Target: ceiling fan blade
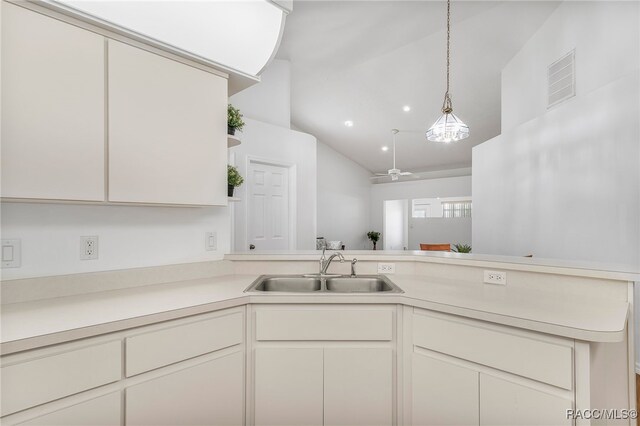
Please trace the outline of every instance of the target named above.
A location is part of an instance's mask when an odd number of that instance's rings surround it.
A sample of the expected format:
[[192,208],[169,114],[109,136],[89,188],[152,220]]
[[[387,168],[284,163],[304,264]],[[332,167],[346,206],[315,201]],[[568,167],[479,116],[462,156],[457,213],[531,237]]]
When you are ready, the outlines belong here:
[[408,172],[401,172],[400,175],[405,176],[411,175],[414,173]]

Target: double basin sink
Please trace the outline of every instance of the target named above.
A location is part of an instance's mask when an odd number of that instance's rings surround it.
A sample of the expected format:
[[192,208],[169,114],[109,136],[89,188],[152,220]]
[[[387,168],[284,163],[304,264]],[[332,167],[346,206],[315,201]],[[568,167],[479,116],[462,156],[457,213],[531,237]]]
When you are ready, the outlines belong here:
[[248,287],[244,292],[282,292],[305,293],[402,293],[403,291],[393,283],[385,276],[379,275],[365,275],[353,277],[347,275],[345,276],[311,274],[309,275],[284,275],[280,276],[266,275],[261,276]]

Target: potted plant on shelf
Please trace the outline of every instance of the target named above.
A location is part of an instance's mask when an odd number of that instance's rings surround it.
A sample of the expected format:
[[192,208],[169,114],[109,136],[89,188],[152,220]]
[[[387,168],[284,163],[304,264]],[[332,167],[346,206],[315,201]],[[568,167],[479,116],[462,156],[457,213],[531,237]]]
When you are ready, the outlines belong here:
[[457,253],[470,253],[472,249],[472,248],[470,245],[466,244],[456,244],[455,243],[454,248]]
[[376,250],[377,244],[377,243],[379,240],[381,235],[380,232],[375,231],[371,231],[367,233],[368,240],[369,239],[373,244],[373,250]]
[[236,167],[228,165],[228,196],[233,197],[235,187],[240,186],[244,182],[244,178],[241,176]]
[[241,111],[230,104],[228,104],[228,135],[235,135],[235,130],[242,131],[245,124],[242,119],[243,115],[239,112]]

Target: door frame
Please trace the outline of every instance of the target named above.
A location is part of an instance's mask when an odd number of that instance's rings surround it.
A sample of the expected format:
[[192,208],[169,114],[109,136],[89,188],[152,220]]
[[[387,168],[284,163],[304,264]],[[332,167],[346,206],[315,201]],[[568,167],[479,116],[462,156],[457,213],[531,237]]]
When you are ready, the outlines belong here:
[[[296,176],[297,164],[255,156],[247,156],[246,159],[245,169],[247,174],[247,179],[250,179],[250,172],[252,164],[262,164],[270,166],[280,167],[288,169],[288,202],[289,224],[289,233],[288,250],[296,250],[297,246],[297,238],[296,234],[297,224],[296,208],[297,202],[297,195]],[[251,203],[250,188],[247,189],[247,202],[245,210],[245,248],[248,248],[250,243],[249,224],[249,212],[251,208]]]

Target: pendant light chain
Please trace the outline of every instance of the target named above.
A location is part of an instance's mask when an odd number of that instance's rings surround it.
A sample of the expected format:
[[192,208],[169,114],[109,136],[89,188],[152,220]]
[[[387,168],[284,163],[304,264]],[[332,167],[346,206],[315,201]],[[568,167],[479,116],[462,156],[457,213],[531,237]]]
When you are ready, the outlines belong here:
[[446,89],[445,96],[442,109],[442,112],[446,114],[452,112],[452,106],[450,97],[449,93],[450,85],[450,14],[451,0],[447,0],[447,37],[446,60]]

